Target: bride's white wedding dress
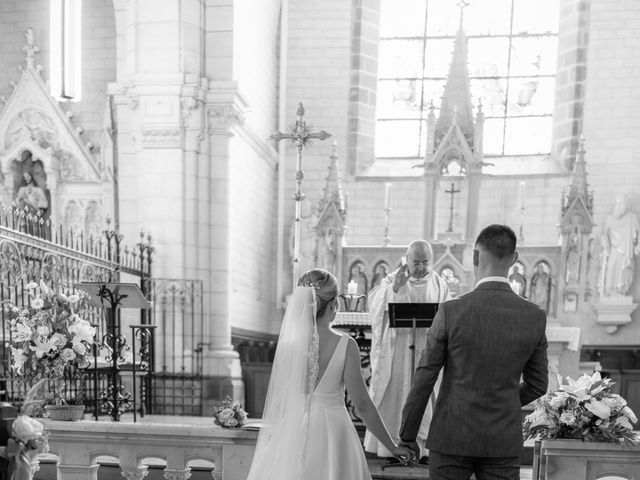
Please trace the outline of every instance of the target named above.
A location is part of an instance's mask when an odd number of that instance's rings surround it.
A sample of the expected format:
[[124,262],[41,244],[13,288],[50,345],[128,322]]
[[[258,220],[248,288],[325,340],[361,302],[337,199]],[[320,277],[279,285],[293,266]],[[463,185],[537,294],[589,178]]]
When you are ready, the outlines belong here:
[[344,403],[345,388],[343,378],[349,339],[346,335],[340,339],[324,372],[319,372],[319,338],[316,322],[317,303],[314,289],[310,287],[297,287],[294,291],[284,316],[266,398],[263,419],[249,475],[247,480],[371,480],[361,443]]
[[346,334],[339,341],[325,371],[312,394],[309,415],[309,431],[308,442],[306,447],[303,478],[307,480],[371,480],[363,449],[355,428],[346,408],[344,399],[345,389],[343,378],[348,340]]

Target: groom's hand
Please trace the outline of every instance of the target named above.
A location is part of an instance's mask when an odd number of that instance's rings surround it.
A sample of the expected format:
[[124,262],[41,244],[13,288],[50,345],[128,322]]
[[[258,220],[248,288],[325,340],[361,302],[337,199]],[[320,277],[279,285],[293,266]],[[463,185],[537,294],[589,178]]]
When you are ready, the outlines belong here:
[[404,446],[410,449],[414,454],[413,458],[409,459],[413,462],[418,461],[420,456],[420,449],[418,444],[417,441],[409,442],[400,441],[399,444],[400,446]]

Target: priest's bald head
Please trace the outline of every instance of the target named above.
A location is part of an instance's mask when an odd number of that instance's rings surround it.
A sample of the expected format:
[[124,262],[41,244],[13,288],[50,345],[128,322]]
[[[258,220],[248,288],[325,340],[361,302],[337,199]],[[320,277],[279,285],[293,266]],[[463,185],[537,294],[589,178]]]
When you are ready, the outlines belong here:
[[428,268],[429,264],[433,259],[433,251],[431,246],[426,240],[414,240],[409,246],[407,250],[407,273],[411,276],[418,279],[425,277],[428,273]]

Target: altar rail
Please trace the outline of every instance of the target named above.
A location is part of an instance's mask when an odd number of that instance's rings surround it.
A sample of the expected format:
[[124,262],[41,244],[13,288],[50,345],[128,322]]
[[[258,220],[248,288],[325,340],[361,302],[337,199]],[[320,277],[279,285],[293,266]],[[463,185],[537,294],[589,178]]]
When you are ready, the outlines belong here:
[[122,476],[129,480],[141,480],[148,474],[146,462],[156,463],[159,459],[166,463],[164,478],[171,480],[187,480],[190,475],[191,466],[194,462],[203,461],[213,464],[212,476],[214,480],[243,480],[247,478],[257,438],[257,432],[251,431],[224,429],[214,425],[211,419],[181,417],[180,424],[158,423],[119,423],[84,421],[74,422],[44,421],[50,434],[50,452],[58,457],[57,470],[59,479],[70,480],[98,480],[99,457],[113,457],[119,460]]

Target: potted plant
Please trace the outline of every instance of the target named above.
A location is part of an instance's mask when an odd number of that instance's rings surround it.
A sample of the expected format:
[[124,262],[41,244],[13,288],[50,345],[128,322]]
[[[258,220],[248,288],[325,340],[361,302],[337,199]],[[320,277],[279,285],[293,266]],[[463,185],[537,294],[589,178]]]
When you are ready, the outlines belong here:
[[44,407],[52,419],[81,419],[84,405],[68,405],[65,396],[65,371],[83,369],[89,366],[97,329],[81,317],[87,312],[88,296],[85,292],[80,291],[72,295],[67,296],[48,287],[41,281],[39,285],[33,282],[25,286],[29,292],[29,305],[22,307],[9,304],[10,336],[10,343],[13,373],[20,378],[26,389],[45,378],[51,393],[44,399],[39,395],[39,400],[51,404]]

